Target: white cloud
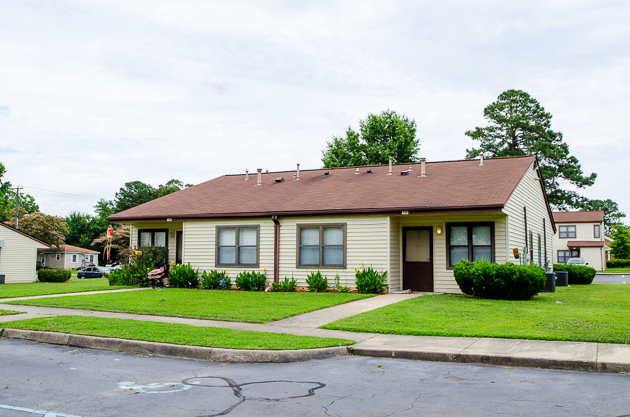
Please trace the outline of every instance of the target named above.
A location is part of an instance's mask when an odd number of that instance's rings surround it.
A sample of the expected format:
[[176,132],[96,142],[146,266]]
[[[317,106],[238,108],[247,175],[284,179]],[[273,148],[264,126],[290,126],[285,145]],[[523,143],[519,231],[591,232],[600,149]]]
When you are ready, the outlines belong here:
[[174,178],[195,184],[223,174],[259,168],[275,170],[318,167],[325,142],[370,114],[390,108],[417,120],[422,155],[431,160],[460,159],[474,144],[463,132],[485,124],[482,109],[506,89],[515,88],[527,91],[554,115],[552,128],[561,131],[586,172],[598,171],[599,179],[585,195],[616,200],[630,215],[630,198],[618,191],[628,186],[623,172],[629,163],[625,135],[628,130],[630,61],[628,53],[630,6],[621,1],[411,2],[332,1],[311,3],[282,1],[251,2],[161,1],[68,1],[46,2],[7,1],[0,4],[0,132],[0,159],[8,169],[6,177],[15,184],[85,196],[95,201],[32,190],[44,212],[63,215],[72,210],[89,211],[98,198],[111,199],[124,182],[138,180],[157,185]]

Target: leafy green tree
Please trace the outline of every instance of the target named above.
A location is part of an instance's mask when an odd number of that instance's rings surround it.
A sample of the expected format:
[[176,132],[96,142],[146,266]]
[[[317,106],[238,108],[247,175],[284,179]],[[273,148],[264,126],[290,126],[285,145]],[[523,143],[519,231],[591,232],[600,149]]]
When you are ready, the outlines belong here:
[[126,210],[155,199],[155,190],[151,185],[138,181],[133,181],[131,182],[127,182],[116,194],[116,206],[115,211],[120,212]]
[[611,249],[611,252],[615,259],[630,259],[630,229],[626,226],[622,224],[617,224],[613,226],[614,232],[610,235],[615,240],[608,245]]
[[387,164],[390,155],[396,163],[410,163],[418,161],[417,154],[419,150],[419,140],[415,138],[416,132],[416,124],[414,120],[390,110],[386,110],[379,115],[369,114],[366,120],[359,120],[359,133],[349,127],[344,137],[333,137],[331,142],[327,142],[327,147],[323,152],[322,161],[325,167],[334,167]]
[[467,149],[466,158],[471,159],[481,154],[491,157],[534,155],[538,157],[542,176],[550,204],[560,211],[570,208],[579,208],[583,198],[575,191],[562,188],[565,182],[582,189],[593,184],[597,174],[584,175],[578,159],[570,154],[568,144],[564,143],[562,133],[553,131],[550,126],[552,116],[533,98],[526,92],[519,90],[509,90],[500,94],[497,100],[484,109],[484,115],[490,125],[486,127],[477,127],[464,133],[473,140],[481,142],[479,148]]
[[[0,221],[7,222],[15,218],[15,213],[18,206],[17,201],[17,193],[9,181],[2,182],[2,178],[6,171],[4,165],[0,162]],[[22,212],[29,213],[34,213],[39,211],[39,208],[35,201],[34,197],[28,194],[20,193],[19,198],[19,207],[25,210],[18,210],[18,219],[22,216]]]
[[192,186],[192,184],[185,184],[181,181],[176,179],[172,179],[162,185],[159,185],[157,189],[155,189],[155,198],[163,197],[164,196],[181,190]]
[[613,232],[612,226],[622,222],[622,219],[626,217],[626,214],[620,211],[617,203],[609,199],[605,200],[596,200],[598,199],[588,200],[585,199],[580,208],[587,211],[595,211],[604,210],[605,232],[607,235]]
[[[48,215],[40,212],[34,213],[24,213],[24,215],[19,221],[19,229],[24,232],[51,245],[59,246],[65,243],[65,238],[68,232],[67,225],[64,219],[60,217]],[[6,224],[12,224],[11,220],[6,222]]]
[[[191,186],[191,184],[184,185],[180,180],[172,179],[166,183],[155,188],[149,184],[138,181],[127,182],[115,195],[116,199],[113,204],[113,214],[123,211],[147,202],[183,189]],[[106,211],[112,208],[112,203],[109,201],[101,200],[97,205],[97,209]]]
[[111,215],[116,213],[115,209],[115,205],[114,201],[101,199],[94,207],[95,212],[97,216],[101,218],[105,218]]
[[68,233],[64,243],[88,249],[98,249],[93,244],[94,239],[96,239],[107,230],[109,223],[104,217],[85,214],[74,211],[69,214],[65,219],[68,229]]

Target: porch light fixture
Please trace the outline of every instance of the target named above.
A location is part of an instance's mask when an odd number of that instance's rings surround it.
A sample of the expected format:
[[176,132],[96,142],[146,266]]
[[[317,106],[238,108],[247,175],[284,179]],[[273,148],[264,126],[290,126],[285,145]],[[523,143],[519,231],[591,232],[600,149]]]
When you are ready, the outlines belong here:
[[443,234],[442,233],[442,227],[440,226],[439,225],[436,229],[436,233],[439,235]]

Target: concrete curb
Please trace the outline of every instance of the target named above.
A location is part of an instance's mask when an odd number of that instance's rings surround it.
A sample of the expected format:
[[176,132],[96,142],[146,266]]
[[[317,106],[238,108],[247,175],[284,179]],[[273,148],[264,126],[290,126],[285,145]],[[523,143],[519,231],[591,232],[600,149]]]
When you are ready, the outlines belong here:
[[0,329],[0,337],[26,340],[45,343],[92,349],[116,351],[127,353],[155,356],[173,357],[196,360],[218,362],[247,363],[285,363],[329,358],[337,356],[349,355],[348,348],[344,346],[327,348],[296,350],[248,350],[213,348],[131,340],[39,331],[11,329]]
[[430,361],[464,363],[469,363],[537,368],[564,370],[598,372],[616,373],[617,372],[630,372],[630,366],[627,364],[599,363],[592,361],[581,361],[579,360],[521,357],[510,355],[505,356],[464,353],[459,353],[455,354],[429,351],[407,350],[377,349],[357,347],[350,347],[352,354],[360,356],[409,359]]

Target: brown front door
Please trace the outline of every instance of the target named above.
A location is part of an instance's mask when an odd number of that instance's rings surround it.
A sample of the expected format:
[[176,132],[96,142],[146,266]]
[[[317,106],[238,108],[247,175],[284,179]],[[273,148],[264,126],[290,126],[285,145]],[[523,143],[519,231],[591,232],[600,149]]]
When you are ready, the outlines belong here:
[[432,227],[407,227],[403,229],[403,289],[410,289],[414,291],[430,292],[434,292],[433,273],[433,262],[432,231]]
[[177,264],[181,264],[183,263],[182,256],[182,240],[183,232],[181,231],[177,231],[176,234],[176,262]]

